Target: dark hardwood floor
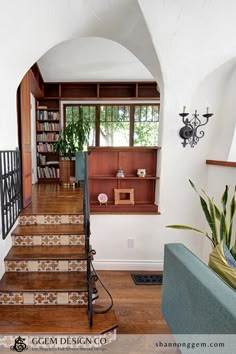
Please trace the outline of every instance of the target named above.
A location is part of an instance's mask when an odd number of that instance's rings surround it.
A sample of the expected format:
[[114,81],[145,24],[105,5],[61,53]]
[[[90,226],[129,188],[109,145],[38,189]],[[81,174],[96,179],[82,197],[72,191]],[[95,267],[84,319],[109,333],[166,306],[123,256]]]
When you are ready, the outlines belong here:
[[[146,272],[126,271],[97,271],[98,275],[101,279],[112,295],[114,303],[114,308],[118,322],[118,334],[169,334],[170,331],[161,313],[161,297],[162,287],[159,285],[135,285],[131,277],[130,273],[144,273]],[[96,303],[103,305],[109,304],[109,299],[97,280],[97,285],[99,292],[99,298]]]

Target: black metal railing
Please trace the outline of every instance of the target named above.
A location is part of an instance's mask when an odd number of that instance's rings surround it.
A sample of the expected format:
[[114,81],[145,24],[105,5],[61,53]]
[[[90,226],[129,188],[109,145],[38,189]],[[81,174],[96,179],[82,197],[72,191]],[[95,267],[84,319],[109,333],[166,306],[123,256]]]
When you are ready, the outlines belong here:
[[[85,244],[87,264],[87,280],[88,302],[88,316],[89,324],[92,328],[93,324],[93,314],[104,314],[111,310],[113,306],[113,300],[111,295],[97,274],[92,263],[93,256],[97,253],[95,250],[91,248],[90,243],[90,210],[89,191],[88,168],[88,154],[86,151],[84,154],[84,165],[85,169],[84,178],[84,186],[83,190],[84,194],[83,202],[84,212],[84,222]],[[93,308],[93,302],[100,297],[99,296],[95,284],[97,280],[110,298],[110,303],[107,307],[100,310]]]
[[84,188],[83,192],[84,214],[84,224],[85,242],[85,246],[87,262],[87,280],[88,302],[88,315],[89,325],[92,326],[93,324],[93,305],[92,303],[93,299],[92,278],[91,267],[91,263],[92,253],[90,249],[90,207],[89,194],[88,171],[88,157],[87,152],[84,152]]
[[21,180],[21,159],[19,150],[14,151],[0,151],[0,184],[1,206],[2,235],[3,239],[5,239],[12,227],[16,221],[19,214],[22,208]]

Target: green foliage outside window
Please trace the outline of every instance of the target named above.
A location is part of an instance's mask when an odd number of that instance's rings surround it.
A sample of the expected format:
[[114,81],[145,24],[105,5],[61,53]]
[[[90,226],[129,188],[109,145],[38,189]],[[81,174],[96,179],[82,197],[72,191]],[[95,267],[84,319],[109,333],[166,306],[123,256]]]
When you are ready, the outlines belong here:
[[[99,124],[100,146],[130,146],[130,141],[131,119],[130,114],[131,110],[129,105],[99,105]],[[147,105],[134,105],[133,138],[133,146],[158,146],[159,114],[159,105]],[[90,127],[89,146],[96,146],[96,105],[82,105],[83,109],[83,114],[87,121],[89,121]],[[77,106],[66,106],[66,125],[75,119],[79,119],[79,105]]]

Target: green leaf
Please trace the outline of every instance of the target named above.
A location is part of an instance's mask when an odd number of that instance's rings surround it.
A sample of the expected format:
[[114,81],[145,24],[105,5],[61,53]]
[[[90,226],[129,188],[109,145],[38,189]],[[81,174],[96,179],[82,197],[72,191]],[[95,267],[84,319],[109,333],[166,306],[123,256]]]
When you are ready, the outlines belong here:
[[216,205],[214,203],[215,210],[215,214],[217,219],[220,221],[221,217],[221,213]]
[[215,203],[214,205],[213,200],[208,197],[209,204],[210,208],[210,212],[212,220],[212,237],[213,237],[216,244],[220,243],[219,242],[218,235],[217,224],[215,208]]
[[233,246],[230,251],[235,260],[236,260],[236,246]]
[[179,225],[173,224],[175,225],[168,225],[165,227],[170,228],[179,229],[186,230],[190,230],[198,232],[205,235],[206,234],[202,231],[198,229],[188,225]]
[[189,179],[189,182],[192,187],[197,193],[198,194],[199,194],[193,182]]
[[228,185],[226,185],[225,190],[222,196],[221,201],[223,209],[224,216],[226,216],[226,209],[228,197]]
[[187,225],[168,225],[165,227],[170,228],[176,229],[187,230],[194,231],[203,235],[209,239],[212,243],[215,248],[216,245],[212,239],[210,238],[208,234],[194,227]]
[[229,249],[230,247],[228,238],[228,234],[226,220],[224,213],[221,214],[220,227],[220,239],[225,241],[226,244]]
[[235,191],[231,201],[230,206],[230,221],[232,221],[236,210],[235,194]]
[[215,229],[214,220],[213,220],[208,208],[208,206],[206,202],[203,197],[200,196],[200,200],[202,208],[203,211],[210,228],[212,232],[212,237],[216,242],[217,238],[217,237],[215,233]]

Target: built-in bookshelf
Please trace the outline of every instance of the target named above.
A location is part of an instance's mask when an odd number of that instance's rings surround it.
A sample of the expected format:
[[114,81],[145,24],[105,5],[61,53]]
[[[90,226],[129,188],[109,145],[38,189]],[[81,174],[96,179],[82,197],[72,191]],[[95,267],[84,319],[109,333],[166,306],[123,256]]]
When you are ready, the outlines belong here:
[[55,182],[59,181],[60,176],[59,161],[59,155],[55,150],[54,145],[58,138],[60,130],[60,117],[59,108],[51,108],[45,105],[41,106],[38,105],[36,113],[36,132],[37,154],[37,174],[39,182]]
[[[89,147],[88,166],[89,180],[90,202],[91,212],[97,214],[114,214],[118,213],[147,214],[158,214],[158,205],[155,204],[155,196],[156,184],[159,179],[156,173],[158,151],[161,147]],[[124,194],[132,190],[134,194],[134,203],[121,203],[117,205],[115,202],[115,190],[119,190]],[[106,194],[107,200],[105,204],[101,204],[98,197],[100,193]],[[137,172],[139,168],[145,169],[146,173],[145,177],[138,177]],[[124,176],[118,178],[117,171],[122,168],[124,172]]]

